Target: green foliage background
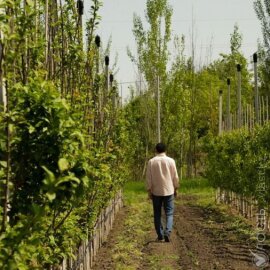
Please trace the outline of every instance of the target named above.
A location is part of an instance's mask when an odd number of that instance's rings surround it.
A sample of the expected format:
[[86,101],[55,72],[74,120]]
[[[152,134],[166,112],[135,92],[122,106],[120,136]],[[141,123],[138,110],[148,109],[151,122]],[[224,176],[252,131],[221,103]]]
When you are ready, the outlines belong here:
[[[91,0],[90,18],[86,23],[84,37],[81,25],[81,18],[74,0],[57,1],[49,0],[1,0],[0,7],[3,11],[0,15],[0,87],[7,90],[7,107],[0,110],[0,216],[4,217],[4,210],[8,208],[8,222],[3,222],[0,238],[0,268],[4,270],[27,269],[49,269],[53,265],[58,265],[65,257],[72,256],[71,247],[74,251],[82,240],[89,236],[100,212],[127,180],[140,180],[144,178],[147,161],[154,155],[154,148],[157,142],[157,75],[160,79],[161,109],[161,138],[168,148],[168,154],[175,158],[180,172],[189,177],[204,173],[205,152],[207,155],[207,175],[213,186],[232,191],[248,196],[260,196],[256,190],[258,184],[258,166],[262,166],[267,177],[269,173],[269,125],[258,127],[250,133],[243,129],[231,132],[218,137],[218,93],[221,88],[227,97],[227,78],[231,78],[231,113],[235,113],[237,81],[236,64],[242,64],[242,74],[243,106],[253,103],[252,76],[248,68],[248,61],[241,51],[242,35],[236,24],[230,37],[231,51],[210,63],[197,63],[194,54],[190,57],[186,55],[186,37],[173,37],[171,29],[172,9],[167,0],[147,0],[146,5],[146,26],[140,17],[135,14],[133,31],[137,49],[135,53],[128,49],[128,55],[137,68],[140,76],[146,83],[145,89],[133,88],[131,100],[120,109],[117,82],[108,90],[103,57],[110,52],[110,42],[103,50],[104,44],[99,49],[95,42],[96,32],[100,20],[99,11],[102,4],[99,0]],[[269,1],[257,0],[254,8],[262,24],[265,43],[260,45],[260,93],[268,95],[268,71],[267,67],[269,47],[268,26]],[[261,200],[262,204],[269,199],[269,186]],[[173,41],[176,54],[172,56],[168,45]],[[116,65],[111,65],[113,73]],[[7,204],[6,195],[10,198]]]
[[269,185],[270,169],[269,165],[270,157],[269,155],[270,151],[269,137],[270,127],[269,123],[262,127],[258,126],[251,132],[245,129],[238,130],[215,137],[210,135],[204,138],[202,145],[204,151],[208,153],[207,162],[207,169],[206,174],[213,187],[228,191],[232,191],[241,195],[252,198],[256,198],[261,205],[267,206],[269,201],[270,188]]

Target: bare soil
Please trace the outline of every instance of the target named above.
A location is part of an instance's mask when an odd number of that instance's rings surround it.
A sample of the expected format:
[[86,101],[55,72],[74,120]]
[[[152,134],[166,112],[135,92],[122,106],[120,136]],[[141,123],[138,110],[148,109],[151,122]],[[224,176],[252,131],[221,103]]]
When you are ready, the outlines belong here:
[[98,252],[98,254],[95,260],[95,265],[93,269],[98,270],[104,270],[115,269],[114,264],[113,255],[111,251],[118,240],[118,238],[125,229],[124,226],[125,219],[126,217],[129,213],[128,209],[125,205],[118,213],[115,219],[112,230],[110,232],[106,241]]
[[[142,257],[138,258],[140,265],[138,269],[142,270],[147,269],[155,269],[159,270],[166,269],[193,270],[210,270],[214,269],[223,270],[253,270],[260,269],[253,264],[250,251],[254,246],[250,236],[240,232],[237,226],[233,226],[234,220],[229,218],[216,208],[206,207],[199,206],[196,202],[196,196],[180,195],[176,202],[174,222],[174,229],[171,236],[171,243],[155,242],[156,237],[154,227],[146,236],[145,242],[142,246]],[[117,241],[125,229],[124,222],[129,213],[128,207],[125,207],[116,219],[115,225],[108,238],[108,240],[101,249],[97,257],[94,269],[117,269],[114,263],[112,250]],[[135,269],[131,267],[124,269]],[[152,222],[152,219],[145,222]]]

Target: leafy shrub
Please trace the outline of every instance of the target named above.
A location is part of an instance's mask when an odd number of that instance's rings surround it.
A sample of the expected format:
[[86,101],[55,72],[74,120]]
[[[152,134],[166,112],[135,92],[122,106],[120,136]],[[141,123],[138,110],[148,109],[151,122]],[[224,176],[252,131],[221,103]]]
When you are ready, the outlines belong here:
[[[220,136],[216,137],[209,135],[203,140],[203,148],[206,153],[207,151],[207,166],[206,175],[213,187],[219,187],[225,190],[232,191],[247,196],[262,197],[262,203],[266,202],[269,198],[270,191],[267,179],[269,178],[270,166],[270,145],[269,141],[270,131],[270,124],[266,124],[264,127],[256,127],[251,133],[244,129],[236,130],[231,132],[225,133]],[[264,186],[263,197],[260,188],[263,180]]]
[[[16,104],[11,110],[9,117],[11,134],[11,165],[10,174],[11,180],[9,222],[7,229],[0,237],[0,268],[4,270],[27,269],[50,269],[50,266],[60,263],[63,258],[71,255],[71,247],[75,251],[80,242],[91,230],[101,209],[105,206],[122,184],[123,177],[116,164],[121,161],[120,149],[112,144],[108,152],[102,147],[96,148],[94,142],[86,147],[85,142],[85,136],[82,132],[82,127],[74,119],[69,107],[59,94],[52,83],[45,81],[36,74],[29,81],[27,85],[16,84],[12,90],[12,104]],[[0,169],[0,177],[4,175]]]

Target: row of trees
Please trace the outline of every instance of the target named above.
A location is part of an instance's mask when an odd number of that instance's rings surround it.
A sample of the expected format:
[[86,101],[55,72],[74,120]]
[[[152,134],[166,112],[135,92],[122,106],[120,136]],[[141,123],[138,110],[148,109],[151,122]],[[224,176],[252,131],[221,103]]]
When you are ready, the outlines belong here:
[[[101,209],[122,185],[125,179],[140,179],[144,174],[146,164],[158,139],[158,123],[157,119],[159,94],[161,105],[161,138],[168,146],[169,153],[176,158],[182,172],[190,176],[198,174],[201,169],[200,139],[208,133],[218,134],[218,90],[223,88],[226,95],[226,80],[230,77],[232,88],[232,110],[236,110],[236,64],[242,64],[242,74],[243,104],[252,104],[253,94],[248,62],[241,52],[242,37],[236,25],[231,36],[231,54],[221,54],[219,59],[198,69],[195,65],[195,45],[191,57],[185,56],[185,37],[175,38],[174,42],[177,54],[169,68],[169,43],[172,39],[171,28],[172,9],[166,0],[147,0],[146,19],[150,27],[144,27],[140,17],[135,16],[133,30],[137,46],[137,53],[128,52],[131,59],[137,66],[139,73],[147,81],[147,89],[142,92],[136,92],[130,102],[121,110],[117,105],[117,86],[109,72],[109,47],[102,49],[100,38],[96,34],[101,4],[100,0],[92,0],[90,20],[86,22],[85,33],[82,25],[83,1],[62,0],[3,0],[0,5],[0,100],[2,104],[0,116],[0,214],[2,218],[0,244],[0,269],[49,269],[52,264],[57,264],[66,256],[70,255],[70,248],[75,246],[90,233]],[[265,35],[264,44],[260,45],[260,64],[261,93],[268,95],[268,27],[268,1],[262,2],[258,0],[255,5],[256,11],[262,22]]]
[[[227,132],[221,136],[207,136],[203,141],[203,150],[208,153],[206,173],[213,186],[228,192],[232,191],[246,198],[251,198],[256,200],[260,207],[269,207],[269,185],[267,180],[269,177],[269,128],[269,104],[265,104],[263,96],[266,96],[266,101],[269,101],[269,66],[268,68],[270,45],[269,41],[270,37],[269,30],[270,0],[256,0],[254,3],[254,8],[258,18],[261,22],[263,37],[263,42],[258,44],[259,68],[259,92],[262,97],[260,110],[258,110],[259,115],[255,117],[255,93],[253,89],[249,89],[249,100],[246,100],[253,106],[250,116],[254,122],[247,130],[245,126],[231,132]],[[254,61],[256,62],[257,55],[254,55]]]
[[[269,104],[264,102],[269,100],[269,70],[268,66],[269,62],[269,40],[270,36],[269,32],[270,0],[258,0],[254,2],[255,11],[262,25],[263,35],[263,43],[259,44],[258,48],[259,62],[259,92],[261,96],[261,101],[255,97],[255,91],[250,91],[250,104],[245,126],[224,132],[219,136],[214,136],[210,134],[202,140],[203,151],[207,153],[206,165],[206,175],[213,187],[217,188],[217,200],[227,203],[237,208],[242,215],[251,219],[256,227],[264,233],[269,231],[269,207],[270,189],[269,182],[270,172],[269,123]],[[262,252],[266,254],[265,243],[258,238],[257,252]],[[256,56],[254,54],[254,62],[256,62]]]
[[265,126],[256,126],[251,133],[246,129],[240,129],[225,133],[221,136],[207,136],[204,140],[204,149],[208,154],[206,175],[213,187],[221,189],[225,194],[227,200],[231,203],[232,201],[231,192],[241,196],[242,199],[246,198],[251,205],[252,199],[256,200],[259,207],[258,209],[269,209],[270,187],[268,182],[270,169],[269,166],[269,138],[270,126],[268,122]]
[[[126,107],[126,117],[130,126],[129,132],[130,140],[130,151],[133,155],[131,167],[136,168],[133,176],[137,179],[144,176],[146,162],[153,153],[154,146],[158,140],[158,124],[157,120],[158,108],[158,89],[160,85],[161,97],[161,140],[168,145],[168,151],[177,161],[183,174],[189,177],[199,174],[202,170],[202,153],[199,139],[209,133],[218,135],[218,93],[221,88],[227,97],[227,79],[230,78],[231,86],[231,113],[237,110],[237,74],[236,65],[241,64],[242,82],[242,105],[253,104],[253,94],[252,74],[249,69],[249,62],[241,52],[242,38],[238,25],[236,24],[230,36],[230,54],[221,53],[219,58],[208,64],[196,66],[194,37],[192,33],[192,54],[188,57],[185,53],[185,37],[172,37],[171,26],[172,9],[167,0],[148,0],[146,14],[147,27],[143,25],[141,18],[135,15],[133,31],[138,50],[134,55],[129,51],[128,53],[132,61],[137,65],[138,73],[146,81],[147,87],[143,92],[133,88],[133,96],[131,101]],[[263,56],[266,52],[261,44],[259,54],[260,60],[259,73],[261,81],[260,93],[268,96],[267,84],[264,80],[266,71]],[[173,41],[176,53],[175,57],[169,62],[170,55],[168,44]],[[160,29],[164,29],[162,34]]]
[[64,257],[71,256],[71,247],[74,251],[81,240],[89,235],[101,210],[115,193],[121,187],[126,175],[124,145],[126,145],[124,123],[118,103],[117,85],[110,73],[109,62],[109,45],[104,50],[96,31],[100,18],[98,13],[102,3],[98,0],[92,0],[91,16],[84,29],[82,25],[83,1],[67,0],[63,1],[45,0],[3,0],[0,4],[0,92],[1,96],[0,129],[0,206],[1,225],[0,246],[0,269],[50,269],[50,266],[60,263]]

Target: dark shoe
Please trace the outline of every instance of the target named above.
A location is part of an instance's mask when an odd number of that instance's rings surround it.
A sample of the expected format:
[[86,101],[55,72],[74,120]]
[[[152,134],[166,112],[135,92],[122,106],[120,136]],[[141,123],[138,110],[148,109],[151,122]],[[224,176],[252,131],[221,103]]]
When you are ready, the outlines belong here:
[[163,236],[160,237],[159,235],[158,238],[155,240],[158,242],[164,242],[164,240]]
[[170,238],[169,235],[166,235],[164,236],[165,242],[170,242]]

